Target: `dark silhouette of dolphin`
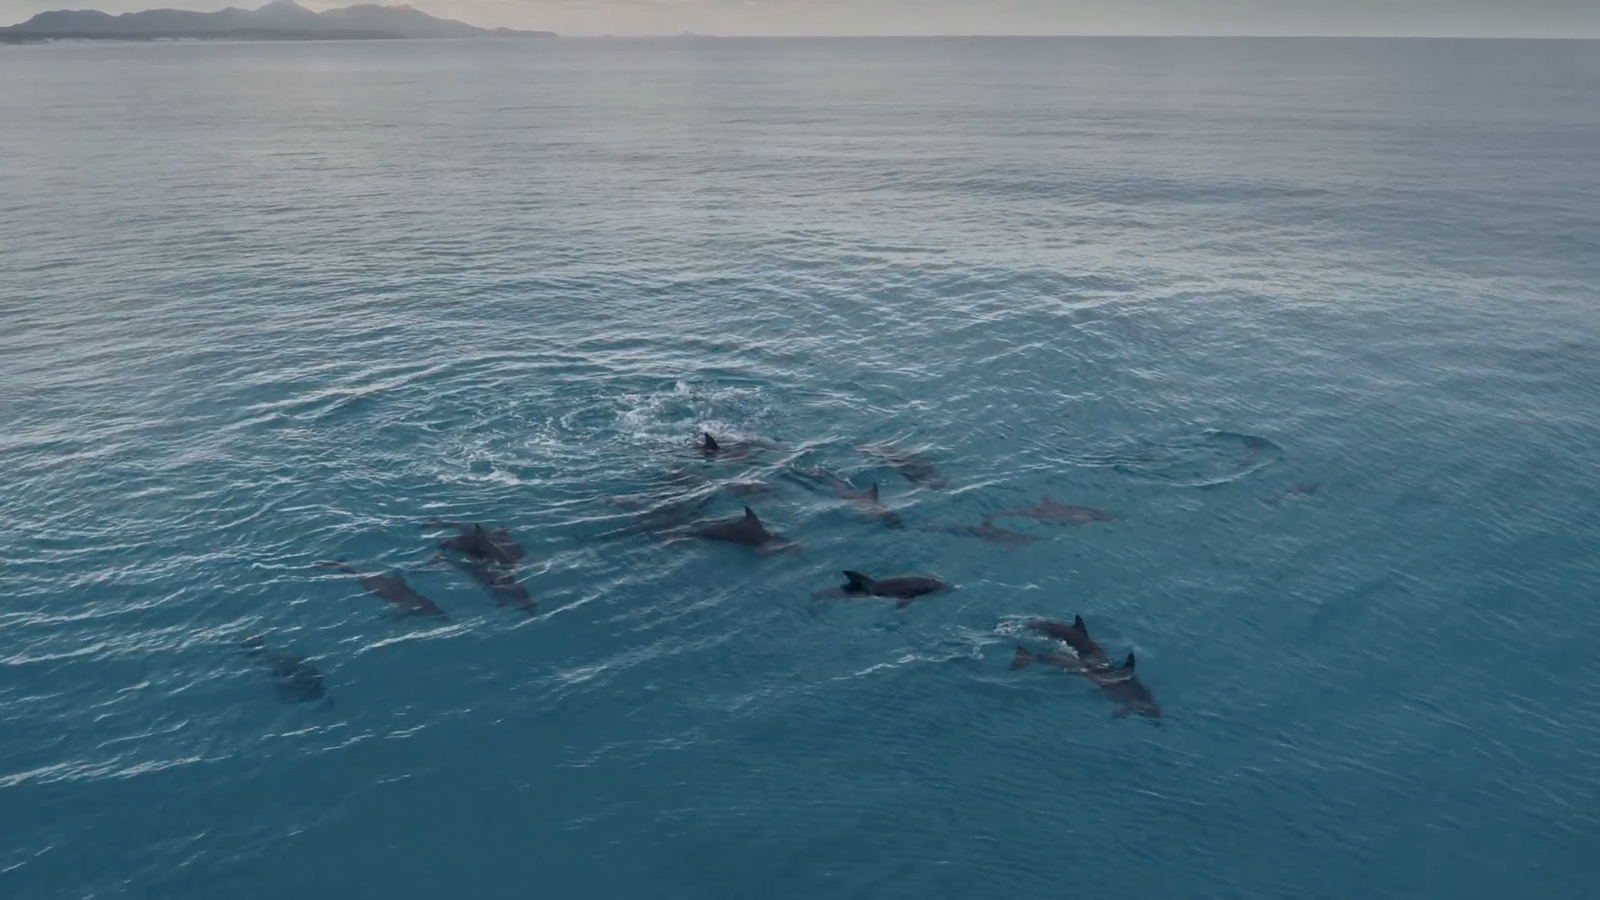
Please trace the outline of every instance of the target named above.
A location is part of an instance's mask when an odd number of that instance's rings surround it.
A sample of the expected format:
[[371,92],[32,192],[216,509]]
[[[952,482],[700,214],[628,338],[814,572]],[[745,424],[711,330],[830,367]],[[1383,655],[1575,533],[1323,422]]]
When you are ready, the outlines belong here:
[[920,575],[898,576],[875,579],[860,572],[847,570],[843,573],[847,580],[844,585],[818,592],[815,596],[820,599],[853,596],[896,598],[896,609],[905,609],[916,597],[947,592],[953,589],[949,583],[937,577]]
[[1299,482],[1291,485],[1277,492],[1265,502],[1270,506],[1279,507],[1290,501],[1313,496],[1318,492],[1320,485],[1316,483]]
[[1135,712],[1144,717],[1159,721],[1162,713],[1151,692],[1140,682],[1135,673],[1136,662],[1134,654],[1130,652],[1121,666],[1108,668],[1095,668],[1086,673],[1091,681],[1099,687],[1104,695],[1118,704],[1112,715],[1121,718]]
[[848,480],[819,465],[810,469],[790,468],[789,475],[809,486],[818,487],[854,504],[867,517],[880,522],[890,528],[901,528],[904,523],[898,514],[881,502],[878,482],[874,481],[867,491],[860,491]]
[[512,540],[508,529],[503,527],[488,530],[478,523],[439,521],[424,522],[420,527],[424,529],[452,528],[460,532],[457,536],[443,540],[438,544],[442,550],[460,552],[474,558],[509,566],[518,565],[524,554],[522,548]]
[[435,557],[434,562],[447,562],[463,572],[488,590],[499,606],[519,608],[531,616],[537,609],[536,603],[523,585],[519,583],[511,573],[480,562],[456,559],[442,553]]
[[1081,617],[1075,615],[1073,623],[1068,624],[1042,619],[1032,619],[1024,623],[1024,627],[1044,634],[1069,645],[1083,663],[1091,667],[1105,664],[1105,652],[1089,635],[1085,624]]
[[696,496],[680,497],[653,504],[648,502],[639,495],[625,495],[610,497],[605,501],[610,505],[637,514],[634,522],[612,534],[644,533],[658,536],[675,532],[690,524],[711,502],[713,495],[704,494]]
[[1098,687],[1104,695],[1118,704],[1112,716],[1120,718],[1136,712],[1145,717],[1159,720],[1162,712],[1148,689],[1139,681],[1135,672],[1136,662],[1134,654],[1129,653],[1121,665],[1088,665],[1076,655],[1056,652],[1035,653],[1018,646],[1009,670],[1017,670],[1036,660],[1075,674],[1082,674]]
[[708,432],[704,432],[700,440],[693,445],[706,459],[716,459],[742,461],[750,459],[747,442],[743,442],[737,446],[730,442],[719,442]]
[[396,573],[363,574],[342,559],[329,561],[318,561],[317,566],[336,568],[345,573],[358,576],[358,583],[369,592],[395,605],[402,616],[413,615],[437,617],[447,619],[448,615],[432,601],[416,592],[407,585],[402,576]]
[[797,545],[782,535],[769,532],[750,507],[745,506],[743,516],[704,522],[689,527],[686,532],[689,536],[738,543],[754,547],[760,552],[769,553],[793,548]]
[[1034,652],[1020,646],[1016,648],[1009,670],[1014,671],[1037,661],[1086,677],[1099,688],[1103,694],[1119,704],[1112,715],[1120,718],[1136,712],[1145,717],[1159,720],[1162,712],[1149,690],[1136,678],[1136,658],[1131,651],[1119,665],[1112,665],[1106,659],[1103,649],[1090,638],[1081,616],[1075,616],[1073,624],[1036,619],[1025,622],[1026,627],[1067,643],[1075,652]]
[[1064,525],[1080,525],[1098,521],[1117,521],[1119,517],[1114,514],[1094,508],[1061,503],[1042,496],[1038,504],[999,511],[985,516],[986,523],[996,518],[1009,517],[1029,518],[1048,523]]
[[924,487],[937,489],[947,486],[947,480],[930,460],[917,453],[899,450],[887,444],[864,444],[858,448],[863,454],[884,460],[894,466],[910,482]]
[[690,469],[679,467],[668,473],[665,480],[671,486],[687,493],[700,493],[706,491],[729,494],[743,498],[776,496],[778,492],[777,488],[769,483],[755,478],[743,477],[728,479],[713,479]]
[[1001,545],[1020,546],[1031,544],[1040,541],[1039,537],[1021,532],[995,527],[987,517],[980,525],[974,526],[955,525],[945,526],[926,526],[923,531],[953,534],[960,536],[976,538]]
[[248,654],[272,673],[276,690],[281,702],[308,702],[322,698],[325,694],[322,673],[298,654],[291,651],[270,651],[261,635],[245,639],[241,644]]

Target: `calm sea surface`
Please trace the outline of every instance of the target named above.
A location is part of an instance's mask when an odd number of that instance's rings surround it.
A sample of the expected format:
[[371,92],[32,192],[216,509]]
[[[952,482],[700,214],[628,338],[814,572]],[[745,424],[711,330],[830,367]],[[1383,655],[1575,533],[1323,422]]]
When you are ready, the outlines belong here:
[[[53,898],[1305,898],[1600,897],[1600,45],[1586,43],[1176,40],[640,41],[549,41],[0,47],[0,897]],[[1163,716],[1126,716],[1088,680],[1042,663],[1008,672],[1016,647],[1052,651],[1023,621],[1080,615],[1110,657],[1131,653]],[[435,564],[433,517],[507,527],[527,556],[511,571]],[[942,575],[955,590],[912,602],[814,599],[849,570]],[[801,549],[773,554],[683,537],[672,525],[737,514],[746,503]],[[325,558],[371,574],[395,571],[449,617],[401,616]],[[537,609],[501,604],[473,575],[520,579]],[[875,441],[921,455],[944,479],[861,452]],[[903,528],[834,487],[880,488]],[[1028,518],[1043,498],[1115,515]],[[708,429],[733,450],[704,460],[689,441]]]

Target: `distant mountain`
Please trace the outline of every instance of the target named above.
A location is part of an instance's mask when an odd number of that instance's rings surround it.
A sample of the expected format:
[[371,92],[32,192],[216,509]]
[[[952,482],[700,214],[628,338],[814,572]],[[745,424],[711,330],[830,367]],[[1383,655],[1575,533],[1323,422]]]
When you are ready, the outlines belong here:
[[62,10],[40,13],[24,23],[0,29],[0,41],[24,41],[72,38],[138,40],[173,38],[254,39],[376,39],[504,37],[554,37],[552,32],[518,31],[503,28],[483,29],[455,20],[435,18],[408,5],[390,6],[363,4],[316,13],[290,0],[274,0],[255,10],[232,8],[210,13],[163,9],[117,15],[91,10]]

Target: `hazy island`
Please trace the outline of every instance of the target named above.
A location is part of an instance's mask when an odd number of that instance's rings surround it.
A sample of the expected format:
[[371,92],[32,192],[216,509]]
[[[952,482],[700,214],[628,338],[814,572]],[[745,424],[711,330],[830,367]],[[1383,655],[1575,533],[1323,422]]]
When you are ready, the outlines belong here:
[[62,40],[384,40],[441,38],[518,37],[556,37],[553,32],[479,28],[459,21],[433,17],[408,5],[387,6],[367,3],[315,13],[292,0],[274,0],[255,10],[231,8],[209,13],[164,9],[114,15],[92,10],[59,10],[40,13],[25,22],[0,29],[0,44]]

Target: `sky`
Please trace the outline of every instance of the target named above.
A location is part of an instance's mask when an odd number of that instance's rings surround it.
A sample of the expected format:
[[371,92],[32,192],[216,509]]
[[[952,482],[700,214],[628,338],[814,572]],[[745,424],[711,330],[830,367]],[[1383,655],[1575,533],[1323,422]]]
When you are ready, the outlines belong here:
[[[1600,0],[413,0],[413,5],[433,15],[463,20],[476,25],[551,30],[570,35],[631,35],[697,33],[723,35],[907,35],[968,34],[1067,35],[1073,34],[1483,36],[1600,38]],[[94,8],[116,13],[166,6],[202,10],[261,5],[261,0],[0,0],[0,24],[19,22],[45,9]],[[347,3],[301,0],[303,5],[320,10]]]

